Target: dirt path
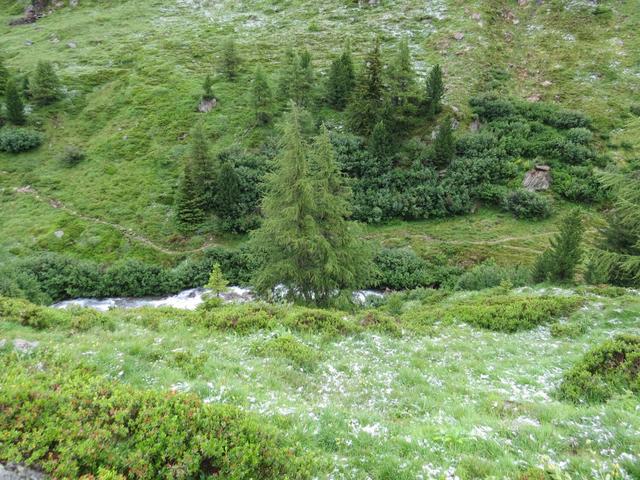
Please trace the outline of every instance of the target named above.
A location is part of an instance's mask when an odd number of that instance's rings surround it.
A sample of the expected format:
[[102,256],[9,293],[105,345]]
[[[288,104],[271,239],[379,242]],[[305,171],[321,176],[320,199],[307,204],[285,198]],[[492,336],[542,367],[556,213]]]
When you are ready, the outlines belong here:
[[150,248],[167,255],[180,255],[196,253],[200,252],[210,247],[219,246],[217,242],[209,242],[198,248],[187,250],[173,250],[160,245],[127,227],[83,214],[67,206],[62,202],[54,198],[40,194],[36,189],[30,186],[26,186],[13,189],[18,194],[23,194],[28,195],[40,202],[46,204],[55,209],[61,210],[68,214],[91,223],[103,225],[118,231],[120,233],[131,240],[145,245]]

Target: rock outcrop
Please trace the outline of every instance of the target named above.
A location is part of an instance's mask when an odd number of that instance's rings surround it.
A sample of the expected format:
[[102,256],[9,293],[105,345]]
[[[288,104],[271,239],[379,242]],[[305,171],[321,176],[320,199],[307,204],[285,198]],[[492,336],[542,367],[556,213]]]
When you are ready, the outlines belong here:
[[536,167],[526,173],[523,182],[523,187],[530,191],[541,191],[549,189],[552,181],[551,176],[550,167],[546,165],[536,165]]

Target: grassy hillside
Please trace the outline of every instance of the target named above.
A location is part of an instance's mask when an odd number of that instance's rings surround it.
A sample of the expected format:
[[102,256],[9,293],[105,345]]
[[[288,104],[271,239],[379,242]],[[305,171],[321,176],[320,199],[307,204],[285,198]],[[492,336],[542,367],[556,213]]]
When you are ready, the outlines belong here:
[[[111,260],[128,255],[168,263],[179,254],[212,242],[228,242],[236,239],[184,238],[176,233],[172,205],[191,126],[201,117],[216,152],[235,144],[247,149],[259,145],[272,131],[252,128],[246,90],[253,68],[259,64],[273,75],[287,46],[305,46],[312,52],[316,69],[323,73],[346,39],[350,39],[355,56],[360,60],[376,32],[383,39],[383,54],[388,56],[401,37],[407,36],[419,73],[438,61],[444,66],[447,82],[446,104],[458,110],[463,129],[470,120],[467,100],[489,78],[500,79],[504,93],[527,98],[534,96],[587,112],[594,120],[602,148],[608,148],[620,162],[634,157],[640,132],[640,119],[629,114],[630,104],[637,103],[640,74],[639,12],[634,2],[610,1],[596,7],[586,1],[513,2],[496,0],[477,2],[445,1],[383,1],[376,8],[362,8],[344,0],[317,2],[297,0],[274,2],[141,1],[79,2],[79,6],[59,8],[33,25],[9,27],[7,22],[22,11],[21,2],[2,0],[0,14],[1,54],[12,73],[29,74],[39,59],[53,60],[65,86],[65,99],[52,106],[34,111],[29,121],[43,126],[47,142],[37,151],[16,156],[0,154],[0,198],[3,214],[0,222],[1,256],[20,255],[35,249],[64,250],[79,256]],[[215,74],[214,92],[220,105],[206,116],[195,112],[202,81],[207,73],[217,74],[222,42],[232,35],[244,60],[240,78],[232,84]],[[57,157],[67,145],[78,145],[86,151],[88,159],[72,169],[62,167]],[[33,195],[15,193],[14,189],[29,185],[82,215],[74,216],[52,207],[51,202],[34,201]],[[539,249],[526,224],[519,227],[529,239],[521,248]],[[94,222],[95,218],[122,228]],[[52,233],[65,231],[61,240]],[[140,236],[155,244],[140,242]]]
[[[620,333],[639,334],[640,301],[635,293],[611,289],[574,292],[559,289],[494,290],[446,295],[414,291],[374,310],[346,313],[261,304],[222,307],[208,312],[185,312],[171,309],[115,310],[103,315],[79,309],[66,313],[0,298],[0,360],[11,368],[1,373],[10,393],[24,383],[23,395],[42,381],[43,395],[51,395],[50,383],[57,382],[56,391],[84,399],[92,385],[98,384],[101,399],[111,387],[118,392],[107,405],[115,409],[128,388],[136,399],[144,390],[179,393],[168,397],[176,403],[186,391],[219,410],[218,404],[260,417],[257,437],[242,441],[261,442],[267,425],[276,426],[301,458],[314,458],[307,472],[294,477],[295,461],[287,463],[293,478],[386,479],[504,478],[517,479],[632,479],[640,475],[638,394],[612,383],[594,384],[610,397],[607,403],[573,403],[560,396],[558,388],[567,372],[594,346]],[[46,464],[66,472],[78,465],[89,465],[94,456],[79,440],[70,444],[44,441],[25,423],[0,426],[0,433],[25,440],[10,449],[0,448],[0,460],[14,459],[41,444],[40,454],[58,449]],[[55,368],[59,365],[89,369],[94,380],[68,384]],[[154,459],[154,449],[137,440],[127,443],[126,458]],[[101,419],[87,416],[83,428],[70,434],[93,442],[90,428]],[[117,456],[98,464],[124,472],[131,468]],[[281,443],[272,443],[266,451],[276,467],[282,458]],[[47,408],[51,436],[57,426],[55,409]],[[105,444],[113,452],[123,439],[115,434]],[[499,313],[491,323],[481,324],[478,319],[492,311]],[[128,407],[120,410],[114,421],[127,424]],[[222,441],[234,434],[233,423],[226,423]],[[175,429],[176,442],[182,442],[183,427]],[[161,393],[145,396],[154,406]],[[103,378],[117,382],[114,388],[101,383]],[[21,407],[27,420],[31,402]],[[180,462],[194,463],[190,457],[179,456]],[[161,467],[167,460],[157,459],[152,465]],[[16,351],[15,341],[27,352]],[[186,419],[172,419],[190,426]],[[131,451],[140,447],[139,458]]]

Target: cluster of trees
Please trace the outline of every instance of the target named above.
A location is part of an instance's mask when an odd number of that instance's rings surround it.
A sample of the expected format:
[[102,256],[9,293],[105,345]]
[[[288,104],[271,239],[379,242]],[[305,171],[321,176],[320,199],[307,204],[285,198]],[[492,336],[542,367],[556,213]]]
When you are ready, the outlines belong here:
[[41,61],[37,64],[35,71],[31,76],[23,76],[21,83],[16,76],[12,76],[0,60],[0,94],[4,95],[4,116],[9,123],[18,126],[26,124],[27,120],[25,112],[25,102],[30,101],[39,106],[45,106],[58,100],[61,96],[61,87],[59,79],[51,62]]

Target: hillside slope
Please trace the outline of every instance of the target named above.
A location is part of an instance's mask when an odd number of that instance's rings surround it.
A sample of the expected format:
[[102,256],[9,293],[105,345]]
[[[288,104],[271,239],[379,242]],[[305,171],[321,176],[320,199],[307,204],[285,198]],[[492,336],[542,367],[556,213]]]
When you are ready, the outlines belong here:
[[[491,76],[502,79],[505,94],[547,100],[584,111],[593,118],[603,148],[608,146],[619,162],[633,157],[640,133],[640,119],[628,113],[630,105],[637,101],[640,88],[640,12],[637,1],[609,1],[595,7],[591,1],[516,2],[503,0],[479,1],[384,1],[374,8],[361,8],[343,0],[319,2],[296,0],[273,2],[256,0],[242,3],[227,1],[80,1],[77,7],[62,7],[31,25],[8,27],[8,21],[21,13],[22,2],[0,1],[1,54],[11,71],[22,75],[32,71],[39,59],[53,60],[67,92],[61,102],[33,113],[30,121],[43,124],[47,142],[37,151],[16,156],[0,154],[0,199],[3,214],[0,222],[1,256],[18,255],[39,248],[68,251],[79,256],[113,260],[124,255],[169,262],[173,256],[160,250],[187,251],[215,240],[203,237],[185,239],[177,235],[172,205],[191,126],[202,116],[195,109],[204,75],[216,72],[223,40],[233,35],[244,61],[240,78],[232,84],[215,75],[214,91],[220,102],[213,112],[204,116],[205,127],[216,152],[233,145],[254,148],[273,132],[252,128],[246,89],[255,64],[274,74],[287,46],[306,46],[312,52],[315,68],[323,72],[348,38],[356,56],[360,60],[375,33],[381,34],[384,55],[388,55],[401,37],[408,37],[418,72],[423,73],[437,61],[444,66],[447,82],[446,104],[458,110],[463,123],[470,120],[467,99]],[[14,190],[28,184],[85,216],[131,229],[136,235],[124,235],[117,229],[69,214]],[[62,167],[57,157],[67,145],[79,145],[86,151],[88,159],[72,170]],[[135,240],[135,236],[147,238],[162,249]],[[60,239],[53,234],[60,229],[65,235]]]

